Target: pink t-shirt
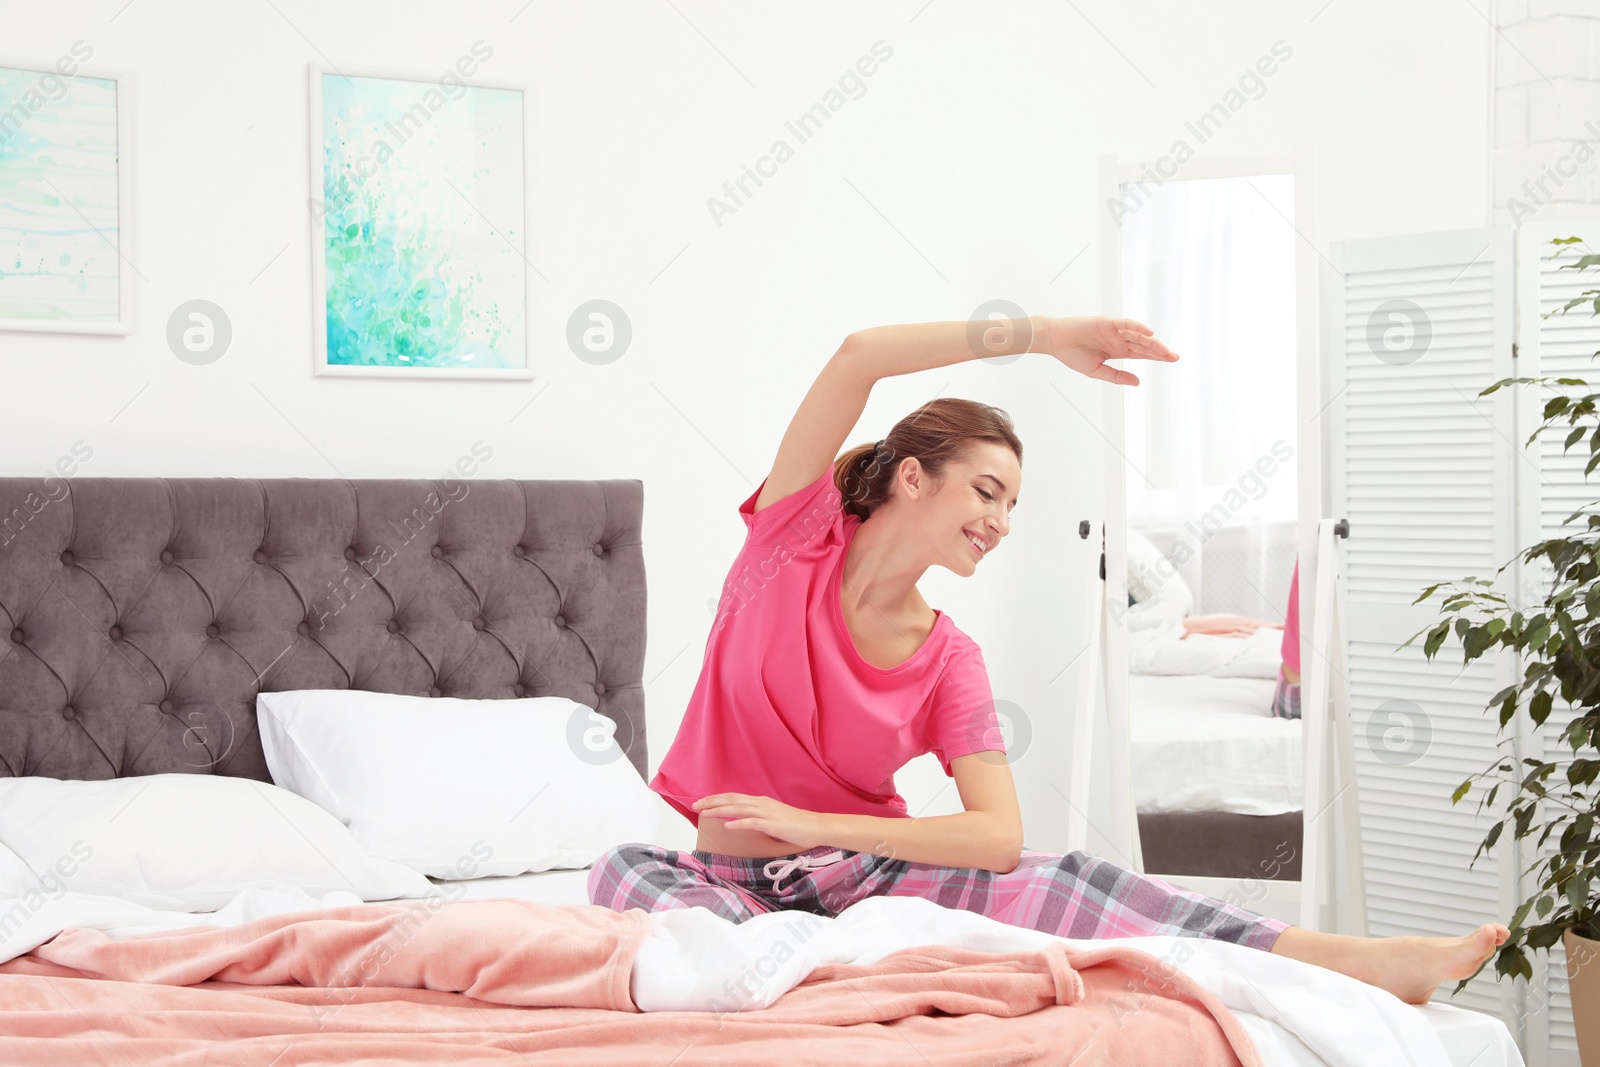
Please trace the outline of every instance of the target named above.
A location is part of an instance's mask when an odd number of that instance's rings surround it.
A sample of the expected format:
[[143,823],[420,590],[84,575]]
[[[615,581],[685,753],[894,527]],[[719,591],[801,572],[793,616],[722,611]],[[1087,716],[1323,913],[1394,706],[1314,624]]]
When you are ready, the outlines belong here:
[[678,732],[649,786],[698,828],[698,815],[687,804],[711,793],[734,792],[767,796],[808,811],[909,818],[906,802],[896,791],[893,773],[914,757],[933,751],[948,776],[952,759],[978,751],[1005,751],[981,649],[940,610],[924,644],[897,666],[884,670],[862,660],[844,622],[840,593],[845,552],[862,519],[845,511],[830,468],[808,486],[756,512],[760,486],[738,508],[748,537],[727,576],[697,682]]
[[1300,667],[1300,646],[1298,604],[1298,560],[1296,560],[1292,577],[1280,654],[1284,665],[1298,674]]

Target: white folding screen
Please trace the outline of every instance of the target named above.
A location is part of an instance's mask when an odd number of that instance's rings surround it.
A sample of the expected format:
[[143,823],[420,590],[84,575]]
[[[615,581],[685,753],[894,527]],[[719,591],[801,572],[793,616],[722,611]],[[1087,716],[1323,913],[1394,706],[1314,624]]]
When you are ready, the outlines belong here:
[[[1451,804],[1452,790],[1495,756],[1497,717],[1486,709],[1491,696],[1517,677],[1510,656],[1482,657],[1465,667],[1453,638],[1430,662],[1407,638],[1438,621],[1439,596],[1412,604],[1429,584],[1474,576],[1488,578],[1514,554],[1514,401],[1506,389],[1480,399],[1482,388],[1513,373],[1514,254],[1511,232],[1485,229],[1334,243],[1324,275],[1323,352],[1330,399],[1320,417],[1329,419],[1329,475],[1333,515],[1347,518],[1345,634],[1370,935],[1454,935],[1509,916],[1514,904],[1513,869],[1500,848],[1468,865],[1491,820],[1471,803]],[[1509,981],[1496,982],[1491,965],[1457,996],[1444,984],[1434,999],[1496,1014],[1515,1027],[1519,994]]]

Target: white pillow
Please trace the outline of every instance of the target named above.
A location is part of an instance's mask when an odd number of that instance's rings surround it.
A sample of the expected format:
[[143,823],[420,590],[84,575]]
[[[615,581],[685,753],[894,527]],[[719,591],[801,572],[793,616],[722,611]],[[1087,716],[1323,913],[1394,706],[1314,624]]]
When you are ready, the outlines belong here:
[[1137,602],[1128,609],[1130,631],[1171,625],[1189,615],[1194,605],[1193,593],[1170,560],[1148,539],[1130,527],[1127,531],[1127,589]]
[[54,871],[42,872],[43,884],[40,875],[36,875],[10,848],[0,842],[0,899],[9,899],[23,896],[28,891],[42,888],[54,895],[62,888],[59,880],[54,880]]
[[438,890],[417,872],[365,852],[336,818],[295,794],[268,783],[222,775],[165,773],[108,780],[84,781],[36,777],[0,778],[0,839],[28,868],[23,892],[66,890],[120,898],[167,911],[212,911],[227,905],[239,892],[250,888],[301,889],[318,896],[337,890],[351,891],[366,901],[434,895]]
[[660,805],[614,739],[615,722],[584,705],[562,697],[499,699],[432,698],[352,690],[300,690],[257,694],[259,733],[273,780],[339,817],[368,851],[439,879],[457,879],[589,866],[615,844],[652,839],[658,828]]

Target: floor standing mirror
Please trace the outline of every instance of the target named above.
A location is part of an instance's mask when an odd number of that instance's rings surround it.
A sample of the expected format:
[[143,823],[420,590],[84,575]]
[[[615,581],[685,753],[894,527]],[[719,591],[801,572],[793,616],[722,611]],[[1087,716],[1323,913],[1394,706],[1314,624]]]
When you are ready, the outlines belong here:
[[[1155,183],[1137,181],[1137,167],[1110,164],[1116,191],[1107,201],[1121,314],[1145,323],[1182,357],[1176,364],[1129,368],[1142,384],[1118,391],[1124,448],[1113,459],[1121,501],[1107,510],[1107,566],[1122,566],[1122,583],[1108,583],[1108,637],[1121,654],[1107,656],[1106,702],[1113,743],[1126,745],[1125,778],[1131,797],[1132,834],[1144,871],[1290,921],[1300,921],[1305,789],[1300,690],[1301,549],[1314,537],[1319,486],[1305,484],[1302,450],[1310,439],[1316,471],[1315,428],[1305,429],[1302,388],[1305,251],[1297,225],[1296,166],[1288,159],[1219,166]],[[1123,661],[1125,676],[1108,676]]]

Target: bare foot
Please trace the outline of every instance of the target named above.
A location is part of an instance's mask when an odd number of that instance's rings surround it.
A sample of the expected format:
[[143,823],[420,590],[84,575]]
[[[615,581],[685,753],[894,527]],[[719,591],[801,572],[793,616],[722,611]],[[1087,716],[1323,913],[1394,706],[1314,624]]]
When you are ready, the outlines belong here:
[[1424,1005],[1442,982],[1465,979],[1473,974],[1509,936],[1509,928],[1499,924],[1484,924],[1469,934],[1457,937],[1395,937],[1379,939],[1372,944],[1365,974],[1352,975],[1385,989],[1407,1003]]
[[1330,968],[1386,990],[1409,1004],[1426,1004],[1441,982],[1467,978],[1475,972],[1510,935],[1507,926],[1490,923],[1460,937],[1429,937],[1413,936],[1369,938],[1319,933],[1292,927],[1282,933],[1271,951]]

